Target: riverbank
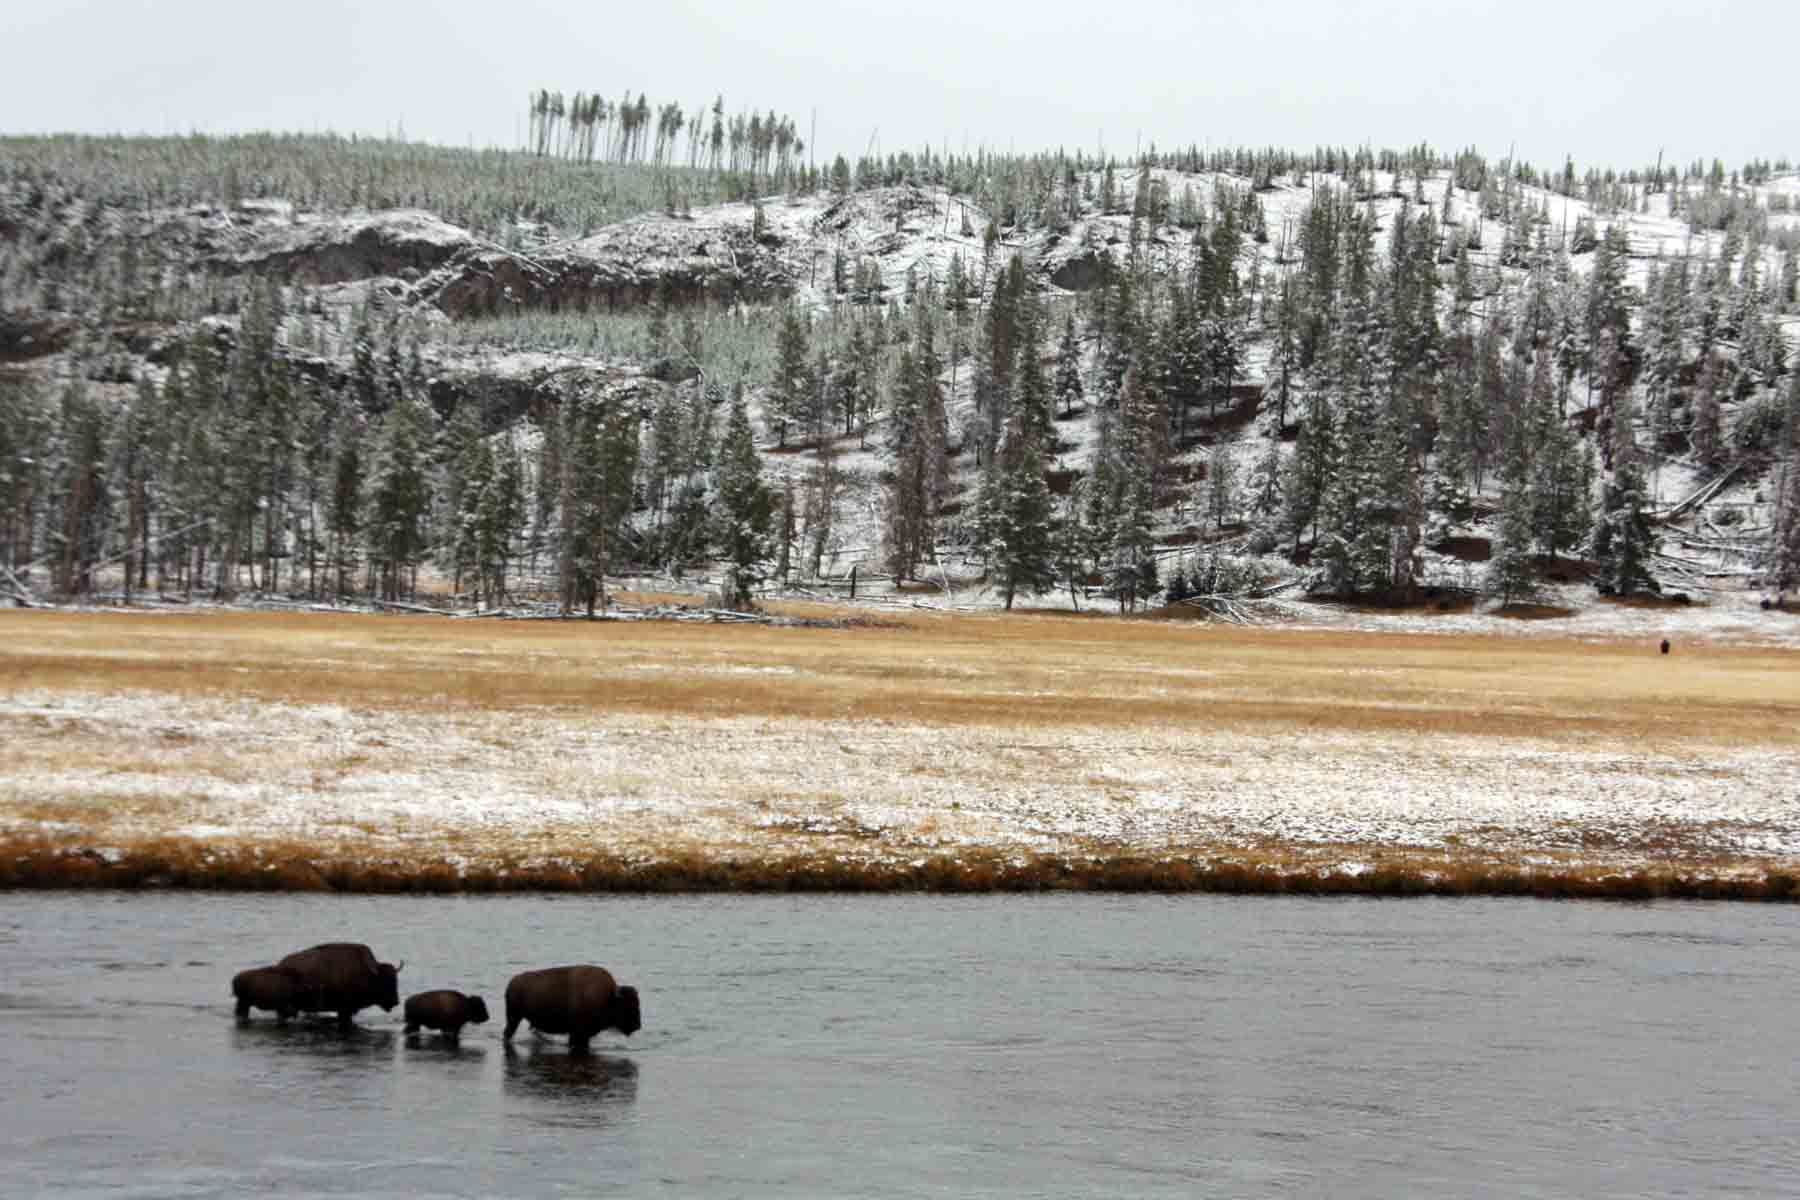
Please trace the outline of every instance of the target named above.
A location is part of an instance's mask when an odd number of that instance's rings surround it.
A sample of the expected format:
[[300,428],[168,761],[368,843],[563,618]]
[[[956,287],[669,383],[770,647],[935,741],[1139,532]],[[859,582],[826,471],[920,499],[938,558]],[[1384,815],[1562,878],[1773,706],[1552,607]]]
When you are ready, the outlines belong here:
[[627,890],[1029,890],[1041,888],[1791,898],[1799,869],[1800,651],[1683,634],[1669,658],[1638,637],[1504,636],[1080,619],[1069,615],[914,615],[843,628],[718,626],[679,622],[573,623],[227,612],[139,613],[0,612],[0,886],[232,887],[372,891]]

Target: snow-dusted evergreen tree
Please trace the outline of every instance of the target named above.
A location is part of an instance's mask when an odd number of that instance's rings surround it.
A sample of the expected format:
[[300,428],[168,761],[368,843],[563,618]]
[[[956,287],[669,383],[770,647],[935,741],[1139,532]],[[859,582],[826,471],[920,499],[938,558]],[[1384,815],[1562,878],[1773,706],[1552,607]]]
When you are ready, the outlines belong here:
[[1018,308],[1016,339],[1016,359],[1013,370],[1014,394],[1011,407],[1016,418],[1018,435],[1030,441],[1037,450],[1040,462],[1047,461],[1055,453],[1056,435],[1054,425],[1053,396],[1042,362],[1043,315],[1035,299],[1027,293],[1021,295]]
[[1282,482],[1284,469],[1279,438],[1271,437],[1266,442],[1262,453],[1253,464],[1246,484],[1244,500],[1250,528],[1250,548],[1255,554],[1267,553],[1281,541],[1283,529],[1284,496]]
[[426,546],[425,521],[431,501],[426,454],[430,439],[431,418],[425,401],[403,394],[385,416],[378,443],[379,449],[369,474],[368,495],[369,510],[364,532],[372,566],[377,570],[376,584],[383,599],[396,600],[411,587],[411,573]]
[[464,575],[472,571],[475,561],[471,518],[480,492],[492,470],[491,457],[484,461],[476,451],[482,444],[482,426],[476,402],[459,403],[442,429],[437,450],[439,465],[438,509],[435,515],[433,534],[433,556],[441,569],[450,571],[455,592],[461,592]]
[[1696,383],[1690,439],[1695,460],[1706,470],[1717,470],[1725,461],[1720,400],[1722,367],[1716,355],[1708,355],[1702,362]]
[[1139,599],[1154,593],[1156,582],[1154,526],[1154,423],[1156,418],[1135,366],[1128,368],[1121,384],[1117,438],[1117,499],[1110,516],[1110,544],[1107,548],[1108,587],[1119,600],[1121,611],[1131,611]]
[[1236,516],[1239,489],[1235,462],[1228,447],[1217,442],[1210,451],[1207,462],[1206,499],[1207,515],[1212,518],[1216,530],[1222,530],[1227,522]]
[[1614,449],[1615,468],[1605,487],[1591,540],[1590,555],[1597,564],[1596,587],[1604,594],[1629,596],[1645,590],[1659,590],[1649,567],[1659,543],[1648,517],[1648,502],[1638,454],[1629,434],[1629,394],[1621,402],[1625,430]]
[[1531,431],[1527,422],[1515,422],[1509,434],[1501,465],[1501,501],[1498,522],[1484,584],[1486,592],[1506,606],[1535,594],[1535,573],[1533,563],[1533,503],[1531,449]]
[[1653,433],[1653,448],[1660,447],[1660,435],[1670,427],[1670,408],[1680,377],[1685,355],[1687,284],[1687,263],[1685,258],[1665,268],[1653,263],[1646,281],[1646,311],[1645,320],[1647,413]]
[[1319,520],[1327,491],[1335,474],[1339,455],[1338,427],[1330,396],[1327,377],[1316,374],[1308,387],[1295,453],[1288,458],[1284,492],[1286,510],[1285,523],[1292,536],[1296,553],[1304,537],[1310,536],[1317,541]]
[[1800,584],[1800,369],[1790,375],[1779,449],[1782,458],[1776,472],[1777,490],[1768,548],[1769,580],[1776,592],[1785,592]]
[[329,540],[334,591],[340,599],[353,591],[352,578],[359,565],[366,479],[364,414],[359,408],[345,413],[334,431],[334,445],[325,519]]
[[1352,298],[1343,330],[1335,341],[1334,380],[1341,396],[1341,452],[1323,497],[1315,562],[1323,568],[1325,589],[1338,594],[1351,595],[1381,592],[1393,583],[1390,573],[1393,532],[1403,518],[1404,500],[1389,489],[1400,474],[1394,457],[1405,453],[1405,438],[1379,388],[1388,377],[1384,332],[1365,299]]
[[[464,591],[465,578],[479,599],[482,590],[480,572],[481,547],[480,508],[494,481],[495,463],[491,450],[478,434],[464,445],[446,479],[446,501],[444,507],[451,517],[446,523],[450,540],[440,546],[440,557],[452,566],[454,587],[458,593]],[[447,495],[454,491],[453,502]]]
[[503,602],[507,593],[508,568],[513,555],[513,545],[524,523],[525,499],[522,465],[516,448],[507,441],[496,448],[488,447],[493,466],[475,509],[476,557],[479,601],[489,607]]
[[561,414],[561,467],[558,502],[560,539],[558,561],[560,604],[565,615],[582,606],[589,617],[606,604],[605,577],[631,511],[639,452],[639,417],[635,398],[613,395],[597,389],[584,388],[563,400]]
[[1016,594],[1037,595],[1052,588],[1056,581],[1057,545],[1053,499],[1047,483],[1037,438],[1025,428],[1021,411],[1005,430],[996,457],[997,494],[990,501],[992,508],[986,517],[984,545],[991,575],[1002,593],[1006,609],[1011,610]]
[[776,497],[764,481],[741,389],[733,399],[718,454],[714,535],[716,550],[725,566],[724,601],[731,608],[747,610],[754,606],[754,587],[766,578],[774,534]]
[[47,464],[54,422],[49,403],[35,381],[0,375],[0,565],[14,572],[12,579],[0,575],[0,594],[10,594],[13,587],[28,585],[36,543],[35,531],[42,510]]
[[937,514],[948,484],[947,421],[929,308],[920,305],[912,344],[904,348],[892,382],[887,447],[892,463],[885,480],[883,545],[885,562],[896,579],[913,578],[919,564],[931,554],[935,543]]
[[112,480],[116,497],[113,513],[115,524],[110,539],[122,561],[122,575],[125,604],[131,604],[133,590],[146,586],[151,494],[155,461],[153,437],[161,417],[159,392],[151,378],[141,375],[131,396],[124,401],[112,424],[112,443],[108,450],[106,474]]
[[1552,557],[1581,546],[1587,539],[1592,524],[1592,488],[1595,469],[1592,452],[1563,421],[1550,419],[1533,461],[1531,526],[1539,547]]
[[790,304],[784,309],[777,341],[777,360],[767,393],[764,420],[779,446],[785,447],[790,431],[810,428],[816,389],[812,378],[810,360],[810,328],[797,306]]
[[103,553],[105,532],[111,522],[112,497],[106,473],[110,418],[109,406],[77,377],[63,387],[58,418],[59,442],[52,442],[52,499],[59,504],[53,582],[57,591],[67,594],[86,594],[94,589],[93,569]]
[[1069,416],[1075,407],[1084,401],[1080,348],[1072,311],[1067,317],[1057,352],[1054,381],[1055,399],[1064,416]]

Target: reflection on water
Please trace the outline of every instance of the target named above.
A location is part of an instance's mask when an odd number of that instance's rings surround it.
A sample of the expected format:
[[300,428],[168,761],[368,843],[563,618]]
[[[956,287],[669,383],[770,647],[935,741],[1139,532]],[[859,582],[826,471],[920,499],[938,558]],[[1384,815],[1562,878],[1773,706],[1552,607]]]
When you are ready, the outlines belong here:
[[509,1097],[530,1102],[533,1115],[547,1125],[595,1128],[610,1124],[637,1100],[638,1066],[632,1059],[584,1052],[571,1052],[562,1047],[541,1044],[520,1049],[505,1042],[503,1086]]
[[468,1062],[479,1062],[486,1058],[487,1047],[440,1033],[415,1033],[403,1034],[403,1045],[407,1054],[417,1056],[422,1060],[441,1059]]
[[280,1057],[282,1065],[318,1073],[360,1072],[386,1068],[391,1065],[398,1036],[392,1031],[355,1026],[344,1031],[333,1022],[294,1021],[286,1024],[270,1023],[234,1023],[229,1026],[233,1049],[241,1053],[260,1053]]

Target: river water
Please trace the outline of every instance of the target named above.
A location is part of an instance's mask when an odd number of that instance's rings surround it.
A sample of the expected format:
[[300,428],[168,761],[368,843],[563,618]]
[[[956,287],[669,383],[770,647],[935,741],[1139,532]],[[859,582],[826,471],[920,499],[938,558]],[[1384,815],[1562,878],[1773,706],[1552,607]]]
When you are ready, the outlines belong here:
[[[235,1197],[246,1193],[367,1196],[636,1195],[703,1196],[1647,1196],[1800,1194],[1800,1020],[1800,909],[1778,906],[1194,897],[412,898],[0,894],[0,1196]],[[385,960],[405,960],[401,993],[450,986],[485,995],[495,1022],[466,1030],[460,1046],[401,1036],[399,1014],[366,1009],[356,1030],[234,1022],[227,983],[233,972],[322,940],[367,940]],[[520,969],[586,960],[607,966],[642,992],[644,1028],[633,1038],[602,1034],[589,1057],[572,1057],[561,1040],[499,1042],[505,980]]]

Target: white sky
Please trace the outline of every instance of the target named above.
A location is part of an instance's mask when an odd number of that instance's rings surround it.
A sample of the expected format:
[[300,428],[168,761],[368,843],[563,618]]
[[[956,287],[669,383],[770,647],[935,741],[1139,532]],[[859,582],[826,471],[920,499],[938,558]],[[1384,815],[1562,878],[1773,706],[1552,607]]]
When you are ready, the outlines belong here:
[[0,132],[233,132],[256,129],[390,133],[449,144],[514,145],[522,135],[527,92],[540,86],[679,101],[689,110],[722,92],[732,112],[748,106],[792,115],[804,139],[816,109],[818,155],[937,146],[1026,150],[1100,146],[1127,157],[1137,144],[1276,145],[1475,146],[1496,159],[1512,144],[1538,166],[1647,165],[1665,147],[1670,160],[1800,157],[1796,69],[1800,61],[1800,4],[1787,0],[1703,0],[1697,3],[1597,0],[1131,0],[1078,4],[1057,0],[773,0],[507,1],[434,0],[19,0],[7,4],[0,89]]

